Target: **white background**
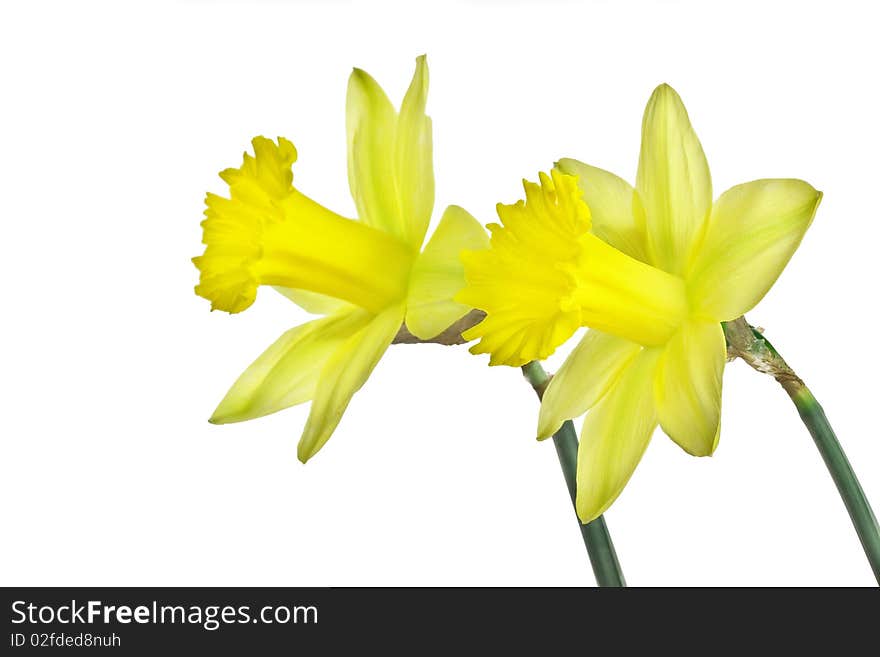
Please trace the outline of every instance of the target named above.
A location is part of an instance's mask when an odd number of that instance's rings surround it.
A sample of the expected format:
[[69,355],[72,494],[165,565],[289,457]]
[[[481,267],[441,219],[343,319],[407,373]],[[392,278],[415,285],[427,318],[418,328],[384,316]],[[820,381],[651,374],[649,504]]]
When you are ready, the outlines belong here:
[[[534,441],[537,401],[516,369],[490,367],[461,347],[403,346],[389,350],[325,449],[305,467],[295,457],[307,405],[240,425],[213,427],[206,418],[242,369],[283,331],[308,317],[279,295],[263,290],[255,306],[237,317],[213,312],[194,293],[204,191],[224,191],[216,172],[235,165],[254,134],[289,136],[299,149],[297,188],[344,214],[354,213],[346,182],[344,104],[347,77],[353,64],[370,71],[399,104],[419,53],[429,53],[438,211],[454,201],[489,223],[496,202],[517,200],[520,180],[570,155],[634,179],[642,109],[655,84],[668,80],[684,98],[711,165],[716,195],[736,183],[767,176],[804,178],[826,193],[813,227],[779,282],[749,318],[763,327],[822,402],[870,498],[880,505],[880,444],[877,427],[878,150],[877,13],[868,3],[513,3],[484,1],[435,3],[112,3],[5,3],[0,13],[2,268],[2,418],[0,584],[13,585],[590,585],[593,581],[551,443]],[[735,362],[726,370],[722,441],[713,459],[693,459],[659,432],[628,487],[606,516],[630,585],[871,585],[873,578],[834,486],[788,398],[774,382]]]

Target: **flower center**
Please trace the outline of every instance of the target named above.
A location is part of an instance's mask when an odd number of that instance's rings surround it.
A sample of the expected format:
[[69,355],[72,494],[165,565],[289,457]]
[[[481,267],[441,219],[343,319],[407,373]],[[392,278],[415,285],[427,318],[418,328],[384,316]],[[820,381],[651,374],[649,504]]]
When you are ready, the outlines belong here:
[[524,182],[526,201],[497,207],[502,224],[489,225],[492,235],[489,250],[463,253],[467,285],[455,299],[488,313],[484,321],[462,334],[467,340],[480,339],[471,352],[491,354],[490,364],[518,365],[548,357],[581,326],[591,327],[647,346],[664,345],[690,313],[684,280],[624,254],[591,233],[591,215],[577,186],[576,178],[554,170],[549,177],[541,173],[539,184]]

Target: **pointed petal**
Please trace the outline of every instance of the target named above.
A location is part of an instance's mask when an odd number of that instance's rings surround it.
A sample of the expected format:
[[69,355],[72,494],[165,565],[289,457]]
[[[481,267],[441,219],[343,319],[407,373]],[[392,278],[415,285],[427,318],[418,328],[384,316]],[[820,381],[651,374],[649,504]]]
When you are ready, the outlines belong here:
[[351,305],[346,301],[332,297],[307,290],[297,289],[278,286],[274,286],[274,289],[286,297],[311,314],[324,315],[335,313]]
[[309,400],[313,397],[320,372],[333,353],[348,339],[367,324],[372,315],[360,310],[352,310],[309,322],[286,332],[255,361],[241,375],[217,407],[210,421],[218,424],[242,421],[257,418]]
[[714,452],[720,422],[722,378],[726,357],[726,344],[720,322],[687,322],[665,347],[658,366],[654,386],[655,400],[661,428],[688,453],[695,456],[708,456]]
[[353,395],[362,387],[398,331],[404,316],[404,308],[402,304],[390,308],[376,316],[365,326],[341,344],[329,358],[321,372],[306,425],[298,446],[298,457],[304,463],[314,456],[327,441],[338,424]]
[[643,349],[626,369],[618,382],[599,404],[588,413],[585,420],[578,453],[577,494],[576,509],[582,523],[588,523],[603,513],[621,493],[641,458],[657,425],[656,413],[653,400],[653,380],[660,349]]
[[397,115],[390,101],[378,83],[365,71],[355,68],[349,79],[346,116],[348,147],[348,173],[350,189],[358,211],[359,219],[368,225],[379,229],[405,240],[406,232],[400,218],[400,209],[394,182],[394,147],[397,123]]
[[823,195],[806,182],[792,179],[765,179],[738,185],[721,195],[713,207],[706,235],[688,275],[690,295],[697,313],[722,321],[731,320],[749,311],[762,299],[781,273],[800,243],[814,216]]
[[400,202],[400,210],[405,232],[405,241],[415,248],[420,248],[425,236],[434,205],[434,182],[431,120],[425,113],[429,78],[426,57],[422,55],[416,59],[416,67],[412,81],[402,103],[396,135],[395,152],[395,180]]
[[471,310],[470,306],[453,301],[453,297],[465,286],[464,266],[459,257],[462,250],[478,250],[488,248],[489,240],[485,230],[479,222],[463,208],[453,205],[446,209],[437,228],[422,253],[417,258],[412,270],[407,305],[406,326],[419,339],[428,339],[437,335]]
[[630,256],[647,263],[648,258],[645,240],[645,214],[639,195],[631,185],[614,174],[570,158],[564,158],[556,163],[556,168],[567,174],[577,176],[579,188],[583,191],[583,198],[590,209],[592,220],[592,230],[599,238]]
[[700,236],[712,203],[712,187],[708,165],[702,147],[692,127],[686,110],[678,94],[668,84],[657,87],[647,105],[643,119],[641,148],[636,185],[647,216],[648,249],[654,265],[674,274],[682,274],[687,264],[693,244]]
[[543,396],[538,423],[538,439],[544,439],[553,435],[566,420],[578,417],[598,403],[609,390],[616,384],[627,367],[642,348],[637,344],[596,330],[590,330],[575,348],[552,379]]

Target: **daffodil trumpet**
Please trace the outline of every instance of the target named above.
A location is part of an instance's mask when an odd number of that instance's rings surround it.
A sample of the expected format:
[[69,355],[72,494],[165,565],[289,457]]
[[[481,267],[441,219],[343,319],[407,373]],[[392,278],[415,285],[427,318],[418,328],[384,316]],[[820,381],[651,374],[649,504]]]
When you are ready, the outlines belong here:
[[428,88],[428,67],[424,56],[418,58],[414,75],[398,112],[373,77],[356,68],[349,79],[346,113],[349,184],[359,218],[342,217],[294,188],[292,168],[298,152],[289,139],[253,138],[253,154],[245,153],[241,166],[220,173],[229,190],[228,197],[208,193],[203,228],[204,253],[193,260],[201,274],[195,293],[211,301],[211,308],[237,314],[253,305],[260,287],[273,287],[309,312],[324,316],[288,330],[244,371],[220,403],[210,421],[219,424],[249,420],[309,401],[313,402],[298,448],[298,457],[305,463],[327,442],[356,391],[360,389],[402,326],[419,339],[431,339],[472,310],[451,298],[464,282],[460,250],[485,248],[487,240],[483,227],[461,207],[448,207],[428,243],[423,245],[434,204],[431,121],[425,112]]
[[463,253],[467,285],[455,299],[487,312],[485,320],[463,334],[479,341],[471,351],[490,354],[490,364],[520,365],[549,356],[582,325],[590,329],[566,359],[543,396],[537,431],[540,440],[552,436],[565,421],[586,414],[578,450],[577,512],[584,524],[600,516],[622,492],[658,426],[690,455],[712,455],[720,436],[721,382],[727,354],[722,324],[747,312],[763,298],[794,253],[815,215],[822,194],[802,180],[766,179],[735,186],[714,200],[707,161],[680,97],[669,85],[660,85],[650,98],[643,118],[641,151],[635,188],[607,171],[570,159],[560,160],[549,176],[541,174],[537,183],[524,182],[525,198],[513,205],[498,205],[499,224],[490,225],[490,249]]

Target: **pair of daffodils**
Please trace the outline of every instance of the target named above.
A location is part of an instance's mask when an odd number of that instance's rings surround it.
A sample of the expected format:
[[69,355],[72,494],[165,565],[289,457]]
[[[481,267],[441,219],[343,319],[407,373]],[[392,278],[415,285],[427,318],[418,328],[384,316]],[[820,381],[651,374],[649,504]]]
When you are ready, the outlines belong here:
[[537,437],[551,437],[565,420],[586,414],[578,456],[577,512],[585,524],[602,514],[619,495],[637,465],[657,425],[688,453],[702,457],[715,451],[719,436],[722,376],[727,353],[721,323],[746,313],[766,294],[798,246],[815,213],[822,195],[802,180],[762,179],[731,188],[714,201],[707,161],[680,98],[667,84],[656,88],[645,111],[636,187],[609,172],[566,158],[536,183],[524,182],[525,200],[497,207],[501,224],[490,224],[491,240],[472,216],[457,206],[447,208],[429,242],[422,248],[434,202],[431,123],[425,112],[429,72],[422,56],[398,113],[374,79],[357,68],[350,77],[347,101],[348,174],[359,220],[343,218],[301,194],[291,183],[296,150],[290,141],[256,138],[241,167],[220,173],[230,189],[229,199],[209,194],[203,225],[205,253],[194,260],[202,275],[195,291],[212,302],[212,308],[238,313],[253,304],[258,286],[270,285],[310,312],[325,316],[287,331],[241,375],[211,417],[217,424],[247,420],[311,400],[312,406],[297,452],[305,462],[327,442],[354,393],[361,387],[403,324],[419,339],[430,340],[474,308],[484,311],[486,318],[463,335],[479,342],[470,351],[490,354],[490,364],[518,366],[548,357],[583,325],[590,328],[544,391]]

